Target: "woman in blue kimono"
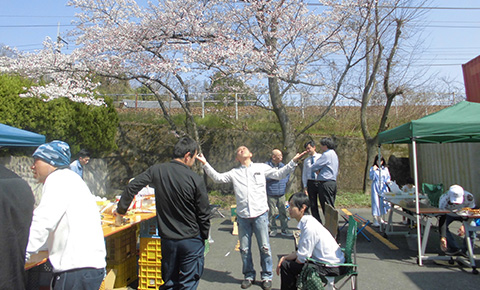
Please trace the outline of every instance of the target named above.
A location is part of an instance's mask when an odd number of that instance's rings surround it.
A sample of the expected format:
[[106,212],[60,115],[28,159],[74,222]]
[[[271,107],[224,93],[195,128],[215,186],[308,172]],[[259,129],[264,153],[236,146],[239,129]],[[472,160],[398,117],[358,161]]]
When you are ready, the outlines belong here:
[[[379,159],[377,154],[374,160],[373,166],[370,169],[369,177],[372,181],[371,188],[371,193],[372,215],[374,220],[373,225],[375,227],[379,227],[381,223],[385,223],[382,218],[382,215],[385,215],[390,207],[389,203],[384,200],[384,194],[389,191],[388,185],[387,185],[390,180],[390,174],[385,161],[383,157],[381,159],[381,170],[379,170]],[[381,175],[381,185],[380,182],[380,173]]]

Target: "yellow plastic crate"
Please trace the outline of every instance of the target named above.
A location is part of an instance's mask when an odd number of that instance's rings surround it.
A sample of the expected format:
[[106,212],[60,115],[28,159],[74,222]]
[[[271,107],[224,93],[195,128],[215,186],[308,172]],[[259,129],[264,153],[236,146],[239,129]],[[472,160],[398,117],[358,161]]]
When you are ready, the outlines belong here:
[[107,255],[106,257],[107,263],[117,264],[122,262],[132,257],[136,256],[137,231],[136,227],[130,227],[106,238],[106,245]]
[[157,238],[140,238],[139,259],[139,264],[146,264],[148,263],[153,264],[157,263],[160,264],[162,256],[161,251],[161,239]]
[[138,285],[138,289],[140,290],[157,289],[164,284],[161,273],[161,262],[157,263],[153,263],[139,264]]
[[115,271],[116,276],[115,279],[114,288],[119,288],[127,286],[137,279],[137,258],[134,254],[134,256],[121,263],[107,263],[107,271],[111,269]]

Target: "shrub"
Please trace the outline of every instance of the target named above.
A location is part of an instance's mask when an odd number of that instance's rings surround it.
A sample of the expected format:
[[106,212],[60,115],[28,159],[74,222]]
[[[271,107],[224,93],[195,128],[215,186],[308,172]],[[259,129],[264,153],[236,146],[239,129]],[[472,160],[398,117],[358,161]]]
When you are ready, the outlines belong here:
[[35,98],[22,98],[18,96],[32,83],[30,81],[17,76],[7,75],[0,75],[0,122],[9,125],[45,135],[48,142],[54,140],[61,140],[66,142],[71,146],[72,156],[82,148],[86,148],[95,154],[107,153],[116,149],[115,138],[118,125],[118,116],[110,99],[106,100],[107,106],[96,107],[74,102],[66,98],[61,98],[48,102]]

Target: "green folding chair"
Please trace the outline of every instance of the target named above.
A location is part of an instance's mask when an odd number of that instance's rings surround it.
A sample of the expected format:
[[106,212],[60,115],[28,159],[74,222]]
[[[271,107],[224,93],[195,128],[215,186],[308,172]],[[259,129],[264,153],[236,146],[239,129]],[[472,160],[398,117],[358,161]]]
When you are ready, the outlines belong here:
[[[349,282],[351,282],[351,289],[357,289],[357,276],[358,276],[356,260],[356,250],[357,228],[357,222],[351,215],[349,218],[349,224],[346,241],[345,248],[342,248],[345,259],[345,263],[337,264],[332,264],[317,260],[312,258],[308,258],[299,276],[297,284],[297,289],[308,290],[319,290],[324,289],[324,285],[318,283],[319,278],[324,284],[328,283],[327,277],[321,276],[315,271],[316,267],[321,265],[338,266],[346,266],[347,270],[345,273],[339,276],[334,276],[335,284],[335,289],[340,289]],[[342,282],[339,287],[336,283]]]
[[431,206],[438,208],[439,204],[439,200],[440,196],[444,193],[444,188],[443,184],[436,184],[422,183],[422,189],[423,193],[427,195]]

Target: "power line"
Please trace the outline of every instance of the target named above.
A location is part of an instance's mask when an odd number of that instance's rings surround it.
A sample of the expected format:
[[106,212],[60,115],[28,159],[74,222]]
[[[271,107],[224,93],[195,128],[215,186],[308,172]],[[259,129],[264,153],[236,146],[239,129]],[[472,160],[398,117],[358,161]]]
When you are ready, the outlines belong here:
[[[37,28],[52,27],[56,27],[59,25],[57,24],[28,24],[24,25],[0,25],[0,28]],[[78,25],[70,24],[63,24],[62,27],[74,27]]]
[[[415,6],[397,6],[379,5],[378,8],[386,8],[390,9],[394,8],[399,9],[405,9],[426,10],[480,10],[480,7],[455,7],[449,6],[451,7],[430,6],[419,6],[421,7]],[[307,6],[316,6],[329,7],[333,6],[342,7],[347,7],[347,5],[327,5],[319,3],[307,3]]]
[[7,18],[72,18],[72,16],[49,16],[43,15],[45,16],[39,15],[0,15],[0,18],[4,17]]

